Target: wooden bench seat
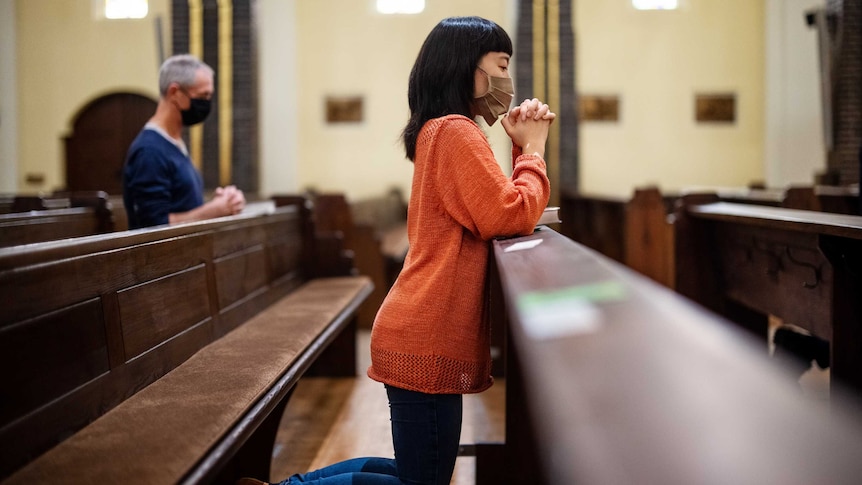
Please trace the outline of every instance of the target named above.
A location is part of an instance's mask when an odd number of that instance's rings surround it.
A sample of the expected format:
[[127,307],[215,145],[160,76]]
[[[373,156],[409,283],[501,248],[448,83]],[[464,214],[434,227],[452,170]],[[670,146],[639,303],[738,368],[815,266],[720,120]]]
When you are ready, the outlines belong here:
[[268,431],[244,459],[248,462],[266,461],[250,468],[239,465],[233,474],[268,472],[274,434],[286,400],[297,381],[348,322],[370,290],[370,282],[364,277],[314,279],[283,298],[232,332],[202,349],[181,365],[121,404],[11,477],[8,483],[189,483],[210,482],[225,471],[217,466],[233,455],[258,428],[269,423]]
[[[163,447],[180,447],[186,454],[173,453],[172,472],[193,482],[230,481],[233,472],[248,469],[256,476],[266,476],[273,442],[272,437],[291,385],[327,345],[326,361],[334,348],[354,348],[353,321],[347,331],[340,331],[372,287],[366,278],[320,279],[350,273],[352,268],[334,241],[315,239],[306,211],[296,204],[261,215],[246,214],[196,223],[95,236],[0,249],[0,291],[4,296],[4,310],[0,319],[0,399],[0,478],[17,471],[22,480],[70,456],[91,456],[78,473],[102,473],[102,468],[139,470],[141,482],[162,483],[144,473],[145,463],[158,475]],[[152,409],[180,422],[195,423],[205,436],[186,437],[171,430],[180,425],[170,421],[156,431],[154,418],[125,417],[123,409]],[[136,446],[124,451],[120,445],[109,446],[118,453],[108,460],[99,447],[118,436]],[[247,377],[237,386],[232,373],[254,372],[256,381]],[[286,341],[296,342],[279,349],[268,346]],[[168,404],[181,394],[188,403]],[[355,374],[355,363],[349,362],[348,374]],[[199,362],[211,362],[201,374]],[[135,473],[126,473],[122,481],[131,481]],[[122,419],[109,418],[113,408]],[[213,429],[203,426],[213,417]]]

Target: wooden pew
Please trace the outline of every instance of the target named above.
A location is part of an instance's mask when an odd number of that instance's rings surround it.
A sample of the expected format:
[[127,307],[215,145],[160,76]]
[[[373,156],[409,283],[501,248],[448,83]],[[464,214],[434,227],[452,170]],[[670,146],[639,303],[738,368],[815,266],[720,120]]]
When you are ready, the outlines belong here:
[[[350,203],[342,193],[315,194],[312,201],[313,207],[312,211],[316,229],[321,234],[340,234],[343,238],[345,247],[353,252],[354,264],[359,274],[367,275],[373,281],[375,289],[359,312],[359,326],[370,329],[378,309],[402,267],[407,250],[406,215],[406,208],[399,192],[393,191],[386,195],[378,198],[364,199]],[[287,196],[275,196],[277,201]]]
[[831,375],[833,379],[862,390],[862,267],[862,217],[818,212],[717,202],[714,198],[691,196],[683,199],[675,223],[677,291],[761,335],[766,335],[766,315],[775,315],[787,323],[794,324],[831,343]]
[[781,206],[787,208],[820,211],[830,213],[853,215],[860,215],[859,191],[858,187],[827,186],[818,185],[814,186],[791,186],[786,190]]
[[497,285],[490,308],[503,308],[509,325],[506,384],[506,438],[502,449],[488,445],[477,447],[477,484],[496,483],[565,484],[585,483],[618,484],[645,483],[677,484],[856,483],[862,474],[862,429],[857,403],[834,398],[829,407],[804,399],[788,371],[765,356],[760,344],[729,322],[631,270],[551,230],[545,228],[529,236],[495,241],[492,279]]
[[109,198],[109,202],[112,214],[114,225],[114,231],[124,231],[129,229],[128,222],[128,216],[126,212],[122,195],[111,195]]
[[[352,316],[372,288],[366,277],[337,276],[353,269],[342,253],[324,254],[337,245],[315,242],[307,214],[300,205],[288,205],[265,215],[242,215],[189,224],[139,230],[0,249],[0,290],[5,308],[0,317],[0,405],[0,475],[9,483],[232,483],[241,475],[267,477],[275,434],[281,414],[298,379],[317,361],[325,371],[337,368],[340,375],[355,375],[355,354],[355,346]],[[323,352],[334,344],[342,355]],[[326,265],[315,264],[324,259],[335,261]]]
[[9,213],[13,211],[13,206],[15,197],[15,194],[0,194],[0,214],[5,214]]
[[350,204],[350,212],[355,224],[359,226],[371,227],[375,236],[379,241],[379,250],[383,257],[386,265],[386,275],[388,286],[393,284],[401,270],[408,250],[407,223],[407,204],[400,189],[392,189],[382,196],[360,199]]
[[561,225],[561,232],[572,239],[585,245],[618,262],[624,262],[626,250],[625,245],[625,233],[624,224],[627,198],[579,192],[572,192],[563,194],[560,211]]
[[[630,198],[570,193],[565,195],[562,202],[561,216],[563,221],[561,233],[615,260],[625,264],[669,287],[675,287],[675,272],[673,260],[673,224],[675,207],[684,193],[663,193],[656,187],[641,187],[636,189]],[[747,188],[718,190],[696,193],[703,194],[710,193],[719,201],[761,206],[790,208],[840,214],[855,214],[858,203],[858,189],[846,187],[814,186],[792,186],[784,189]]]
[[674,287],[672,214],[675,197],[663,195],[657,187],[643,187],[635,190],[631,198],[577,194],[568,194],[561,203],[562,234],[614,260],[624,264],[669,287]]
[[105,192],[88,192],[84,193],[56,194],[51,196],[16,196],[11,208],[12,212],[0,215],[0,247],[4,247],[111,232],[115,230],[114,217],[111,204]]

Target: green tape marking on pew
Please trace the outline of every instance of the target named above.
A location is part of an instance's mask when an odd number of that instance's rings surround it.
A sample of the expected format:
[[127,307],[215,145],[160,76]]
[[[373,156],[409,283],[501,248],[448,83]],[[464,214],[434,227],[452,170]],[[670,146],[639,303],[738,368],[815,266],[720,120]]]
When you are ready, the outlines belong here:
[[608,301],[618,301],[624,299],[626,295],[625,287],[617,281],[606,281],[597,283],[567,287],[551,291],[536,291],[523,294],[518,299],[518,307],[523,311],[528,311],[537,306],[541,307],[563,301],[577,300],[596,303]]
[[550,291],[537,291],[524,294],[518,298],[516,305],[526,334],[537,341],[593,333],[600,328],[602,321],[602,314],[596,303],[623,300],[627,294],[623,285],[616,281],[606,281],[585,285],[573,286]]

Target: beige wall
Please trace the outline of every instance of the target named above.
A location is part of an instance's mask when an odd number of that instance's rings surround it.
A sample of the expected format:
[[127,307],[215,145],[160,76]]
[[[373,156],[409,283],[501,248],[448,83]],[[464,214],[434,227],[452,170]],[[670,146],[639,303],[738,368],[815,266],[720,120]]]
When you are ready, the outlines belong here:
[[[679,12],[636,12],[626,0],[577,0],[575,20],[578,55],[578,80],[580,93],[621,95],[621,121],[615,124],[589,123],[581,127],[581,187],[588,192],[627,194],[636,186],[654,182],[669,190],[697,185],[737,186],[766,177],[764,156],[767,146],[782,146],[782,142],[769,139],[765,126],[782,117],[765,120],[765,55],[782,55],[766,49],[766,0],[688,0]],[[373,12],[374,0],[258,0],[260,20],[261,118],[261,191],[264,195],[313,187],[326,191],[343,191],[353,198],[379,193],[394,184],[408,190],[413,166],[403,158],[399,135],[407,116],[406,87],[409,70],[427,33],[443,16],[476,14],[495,19],[515,36],[514,0],[439,0],[427,2],[427,12],[416,16],[383,17]],[[14,0],[17,68],[17,191],[50,190],[62,185],[64,179],[62,142],[78,109],[105,92],[126,89],[156,97],[157,55],[153,15],[163,15],[165,32],[169,32],[169,0],[151,0],[151,18],[140,21],[95,21],[90,0]],[[694,92],[734,91],[737,95],[738,121],[732,125],[697,125],[692,118]],[[328,125],[324,119],[324,98],[329,95],[359,95],[365,99],[365,120],[360,124]],[[490,141],[505,168],[509,145],[499,125],[488,129]],[[809,136],[813,126],[811,107],[798,115],[799,129]],[[784,181],[783,160],[770,162],[770,180]],[[802,71],[808,80],[816,77],[816,68],[801,61],[792,67]],[[28,173],[44,174],[46,181],[41,187],[23,182]],[[799,136],[785,130],[781,136],[789,140]]]
[[16,45],[15,0],[0,0],[0,193],[14,193],[17,189],[17,182],[18,138],[16,64]]
[[298,104],[300,75],[297,71],[296,0],[258,0],[256,13],[258,20],[259,90],[259,166],[260,180],[259,189],[261,194],[270,195],[281,193],[299,193],[303,183],[298,177],[299,129]]
[[766,83],[766,144],[765,151],[766,179],[770,186],[782,187],[794,184],[811,184],[817,174],[826,170],[826,162],[822,110],[817,34],[816,30],[807,26],[803,18],[806,11],[825,4],[822,0],[767,0],[766,48],[767,56]]
[[[18,0],[16,4],[18,123],[18,191],[49,191],[63,186],[65,178],[63,138],[70,133],[71,124],[78,111],[95,98],[112,91],[125,90],[158,98],[157,82],[158,58],[154,19],[159,14],[163,20],[163,32],[170,32],[168,0],[150,0],[150,16],[142,20],[101,20],[95,15],[94,6],[98,3],[91,0]],[[44,184],[26,184],[27,174],[44,175]]]
[[[620,121],[616,123],[586,123],[581,128],[581,189],[589,192],[629,195],[634,187],[646,184],[658,184],[664,189],[672,190],[693,186],[738,186],[763,179],[764,117],[764,0],[687,0],[680,11],[635,11],[626,0],[576,0],[576,26],[579,93],[620,95]],[[696,124],[694,120],[694,93],[735,92],[737,101],[737,122],[731,125]]]
[[[353,198],[379,194],[392,186],[401,187],[408,195],[413,165],[405,158],[399,136],[408,118],[407,83],[410,69],[427,34],[444,16],[477,15],[497,21],[513,35],[507,2],[499,0],[428,1],[422,14],[389,16],[376,13],[373,1],[341,0],[298,0],[296,4],[299,87],[298,100],[298,177],[302,188],[310,186],[322,191],[343,191]],[[364,101],[364,120],[360,123],[326,124],[324,99],[328,96],[361,96]],[[501,127],[496,125],[487,131],[497,154],[509,154],[511,146]]]

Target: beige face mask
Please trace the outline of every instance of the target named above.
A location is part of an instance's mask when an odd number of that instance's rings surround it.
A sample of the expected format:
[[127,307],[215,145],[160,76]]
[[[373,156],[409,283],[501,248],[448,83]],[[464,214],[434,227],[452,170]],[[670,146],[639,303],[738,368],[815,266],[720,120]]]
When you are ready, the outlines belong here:
[[507,112],[514,96],[513,82],[511,78],[492,76],[480,68],[477,68],[488,76],[489,87],[487,92],[480,96],[475,97],[474,101],[478,114],[482,116],[489,126],[493,125],[497,120],[499,116]]

